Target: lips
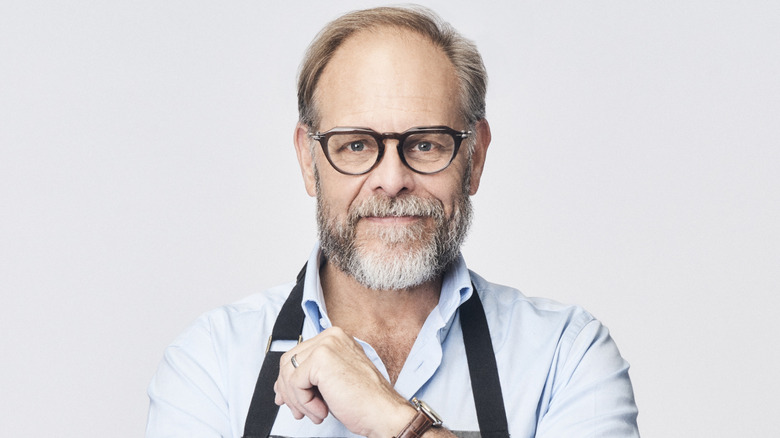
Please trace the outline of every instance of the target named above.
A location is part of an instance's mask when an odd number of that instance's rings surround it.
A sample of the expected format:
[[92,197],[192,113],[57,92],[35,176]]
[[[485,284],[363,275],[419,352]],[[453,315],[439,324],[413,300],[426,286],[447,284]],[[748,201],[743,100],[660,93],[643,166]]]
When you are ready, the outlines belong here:
[[414,222],[424,218],[424,216],[414,215],[403,216],[399,215],[390,215],[386,216],[366,216],[362,218],[369,221],[374,222],[386,224],[402,224]]

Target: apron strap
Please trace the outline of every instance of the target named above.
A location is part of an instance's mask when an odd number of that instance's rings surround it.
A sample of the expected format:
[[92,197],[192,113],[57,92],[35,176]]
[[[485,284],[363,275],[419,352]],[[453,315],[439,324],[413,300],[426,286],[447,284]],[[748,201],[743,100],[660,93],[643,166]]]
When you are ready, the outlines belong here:
[[509,437],[508,425],[496,360],[485,313],[475,285],[472,283],[473,292],[471,297],[459,307],[463,338],[467,359],[474,401],[477,413],[480,434],[481,438],[490,438]]
[[267,438],[270,434],[273,425],[278,412],[279,406],[275,404],[273,386],[279,374],[280,358],[284,352],[269,351],[273,341],[280,340],[290,340],[299,342],[305,316],[301,307],[306,267],[306,264],[297,276],[297,282],[283,306],[273,328],[272,334],[268,341],[266,349],[266,355],[261,368],[247,416],[244,431],[244,438]]
[[[476,288],[472,282],[473,292],[471,296],[459,309],[465,349],[481,438],[509,438],[508,425],[495,357],[486,317]],[[278,376],[280,358],[283,353],[267,351],[255,388],[246,421],[243,438],[266,438],[270,435],[279,407],[274,402],[273,384]],[[267,350],[274,340],[300,340],[304,317],[301,305],[306,265],[298,275],[297,283],[284,304],[275,323],[271,337],[268,342]]]

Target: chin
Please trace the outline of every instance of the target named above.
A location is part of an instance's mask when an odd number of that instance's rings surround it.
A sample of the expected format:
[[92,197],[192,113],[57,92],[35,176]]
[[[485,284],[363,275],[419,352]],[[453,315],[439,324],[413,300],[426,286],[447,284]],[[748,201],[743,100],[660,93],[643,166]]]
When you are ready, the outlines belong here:
[[387,226],[375,227],[364,227],[358,226],[357,241],[357,246],[386,248],[403,248],[412,249],[421,245],[429,244],[434,234],[433,226],[426,223],[428,221],[421,221],[413,224],[399,224]]
[[404,290],[418,286],[435,278],[441,274],[441,267],[431,243],[418,240],[406,241],[408,242],[390,244],[374,241],[372,246],[356,247],[356,251],[347,268],[348,273],[352,276],[361,284],[371,289],[380,290]]

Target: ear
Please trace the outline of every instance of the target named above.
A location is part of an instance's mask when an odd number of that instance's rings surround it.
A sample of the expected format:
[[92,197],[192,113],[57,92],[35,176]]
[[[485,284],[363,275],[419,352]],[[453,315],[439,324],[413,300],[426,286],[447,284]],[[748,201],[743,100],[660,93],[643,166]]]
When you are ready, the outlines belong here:
[[487,151],[491,141],[491,134],[489,125],[486,119],[478,120],[475,130],[476,142],[472,156],[472,166],[470,170],[471,174],[469,195],[473,195],[476,194],[479,187],[481,177],[484,167]]
[[310,197],[316,197],[316,182],[314,174],[314,159],[310,145],[311,140],[308,134],[308,127],[300,123],[297,123],[294,134],[294,143],[306,190]]

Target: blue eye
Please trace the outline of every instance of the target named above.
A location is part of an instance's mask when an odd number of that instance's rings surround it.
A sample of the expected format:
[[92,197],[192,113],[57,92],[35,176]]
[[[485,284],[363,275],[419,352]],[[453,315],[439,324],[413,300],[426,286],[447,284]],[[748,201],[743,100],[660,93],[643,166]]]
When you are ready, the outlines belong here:
[[348,148],[350,151],[355,152],[359,152],[364,150],[365,148],[365,144],[361,141],[356,141],[349,143]]
[[417,143],[414,147],[414,150],[422,152],[428,152],[432,150],[433,149],[433,145],[429,142],[419,142],[421,143]]

